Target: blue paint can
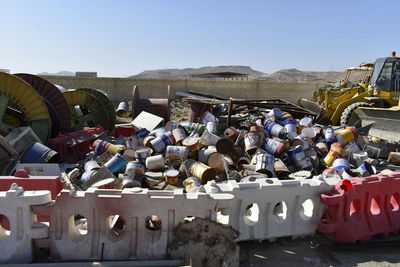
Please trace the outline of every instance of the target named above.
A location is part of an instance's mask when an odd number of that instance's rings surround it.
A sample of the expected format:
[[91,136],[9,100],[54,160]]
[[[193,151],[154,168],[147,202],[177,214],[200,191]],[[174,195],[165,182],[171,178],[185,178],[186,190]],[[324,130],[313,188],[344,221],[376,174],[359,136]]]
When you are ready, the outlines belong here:
[[108,147],[110,144],[106,141],[105,141],[98,139],[92,145],[92,149],[97,155],[101,155],[107,151]]
[[262,153],[264,154],[259,154],[256,156],[256,162],[255,171],[261,173],[265,174],[269,177],[276,177],[275,170],[274,172],[274,167],[275,157],[272,155],[268,153]]
[[267,117],[273,117],[278,120],[283,116],[283,115],[282,111],[278,108],[274,108],[268,113]]
[[58,161],[59,156],[57,152],[46,146],[38,142],[36,142],[27,149],[23,156],[21,160],[22,163],[53,163]]
[[127,162],[124,157],[120,154],[116,154],[109,160],[103,165],[110,170],[113,174],[119,173],[124,171],[126,167],[127,163]]
[[150,144],[154,151],[158,153],[161,153],[166,147],[165,143],[162,138],[163,137],[156,137],[156,138],[150,141]]
[[175,141],[175,138],[173,136],[171,132],[167,132],[165,135],[161,136],[161,138],[162,140],[165,145],[166,146],[170,145],[174,145]]
[[298,145],[298,146],[290,148],[287,152],[289,158],[294,164],[297,161],[304,159],[306,157],[303,149],[302,146]]
[[354,171],[359,173],[363,175],[364,176],[369,176],[375,174],[376,174],[376,167],[371,165],[370,163],[364,162],[356,169]]
[[337,158],[339,159],[335,159],[332,166],[334,169],[338,171],[343,170],[348,170],[350,169],[349,162],[348,163],[347,159],[343,158]]
[[149,135],[150,132],[146,129],[144,128],[136,132],[136,136],[137,136],[143,139],[144,138]]
[[288,119],[283,122],[285,128],[288,133],[297,133],[297,124],[295,120]]
[[166,135],[162,135],[164,136],[161,136],[161,139],[165,145],[166,146],[170,145],[170,140],[169,139]]
[[285,136],[286,134],[286,129],[282,126],[278,124],[273,121],[269,120],[267,120],[264,124],[264,128],[268,133],[269,135],[276,136],[281,138]]

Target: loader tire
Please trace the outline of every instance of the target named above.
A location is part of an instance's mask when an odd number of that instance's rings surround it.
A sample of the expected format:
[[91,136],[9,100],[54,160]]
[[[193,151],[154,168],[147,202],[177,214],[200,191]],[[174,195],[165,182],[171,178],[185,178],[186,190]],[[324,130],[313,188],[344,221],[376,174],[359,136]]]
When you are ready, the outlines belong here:
[[359,107],[372,107],[373,105],[369,103],[363,102],[357,102],[348,106],[343,112],[340,119],[340,124],[342,127],[346,127],[348,123],[353,112]]

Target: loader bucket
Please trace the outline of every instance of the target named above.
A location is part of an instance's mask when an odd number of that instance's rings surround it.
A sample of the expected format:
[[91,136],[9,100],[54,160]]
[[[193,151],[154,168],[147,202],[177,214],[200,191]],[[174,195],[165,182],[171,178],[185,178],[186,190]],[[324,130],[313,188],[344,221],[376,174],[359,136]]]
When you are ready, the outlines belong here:
[[330,125],[332,123],[331,122],[324,109],[324,108],[317,103],[306,99],[299,99],[298,104],[301,107],[313,113],[318,114],[316,118],[315,122],[326,125]]
[[349,125],[351,126],[359,123],[362,128],[368,125],[373,124],[369,131],[369,136],[374,136],[392,143],[400,143],[400,111],[397,107],[389,109],[385,108],[380,108],[360,107],[353,112],[351,117],[349,121]]

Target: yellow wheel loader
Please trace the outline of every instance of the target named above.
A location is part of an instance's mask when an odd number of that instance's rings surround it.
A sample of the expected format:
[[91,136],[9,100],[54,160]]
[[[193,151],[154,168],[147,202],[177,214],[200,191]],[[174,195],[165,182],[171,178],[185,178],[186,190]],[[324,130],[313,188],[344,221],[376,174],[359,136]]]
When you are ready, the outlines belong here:
[[[397,122],[400,117],[400,112],[397,111],[399,106],[400,82],[400,58],[393,53],[392,57],[378,58],[373,65],[369,64],[362,66],[366,72],[373,70],[370,75],[367,73],[364,81],[354,85],[348,86],[344,83],[343,86],[334,87],[326,89],[320,89],[314,93],[311,101],[303,99],[299,100],[298,104],[304,108],[319,114],[317,122],[324,124],[338,125],[345,126],[349,124],[354,124],[359,121],[362,126],[373,123],[375,123],[370,130],[370,135],[376,136],[392,142],[398,142],[400,139],[400,128]],[[397,138],[391,131],[399,132]],[[385,132],[385,138],[382,136]]]
[[390,57],[377,59],[373,73],[371,77],[369,90],[371,95],[368,99],[372,100],[372,107],[357,107],[352,113],[349,119],[349,125],[356,125],[359,127],[365,127],[371,124],[368,135],[376,137],[387,141],[391,143],[400,143],[400,103],[399,99],[400,93],[400,57]]

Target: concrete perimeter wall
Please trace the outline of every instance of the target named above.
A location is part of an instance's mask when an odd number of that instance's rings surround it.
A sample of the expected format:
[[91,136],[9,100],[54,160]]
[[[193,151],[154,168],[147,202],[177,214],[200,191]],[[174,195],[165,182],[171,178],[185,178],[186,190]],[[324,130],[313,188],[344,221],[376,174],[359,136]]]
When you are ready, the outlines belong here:
[[139,86],[141,98],[164,98],[168,97],[167,86],[170,85],[171,91],[171,98],[175,98],[175,91],[194,91],[206,93],[213,95],[219,96],[248,99],[265,99],[280,98],[294,103],[300,98],[310,98],[312,91],[318,87],[318,84],[312,83],[283,83],[264,81],[226,81],[204,80],[178,80],[156,79],[141,79],[119,78],[93,78],[62,76],[41,76],[55,84],[60,85],[68,89],[81,88],[90,88],[103,90],[107,93],[113,102],[130,101],[132,93],[132,89],[134,85]]

